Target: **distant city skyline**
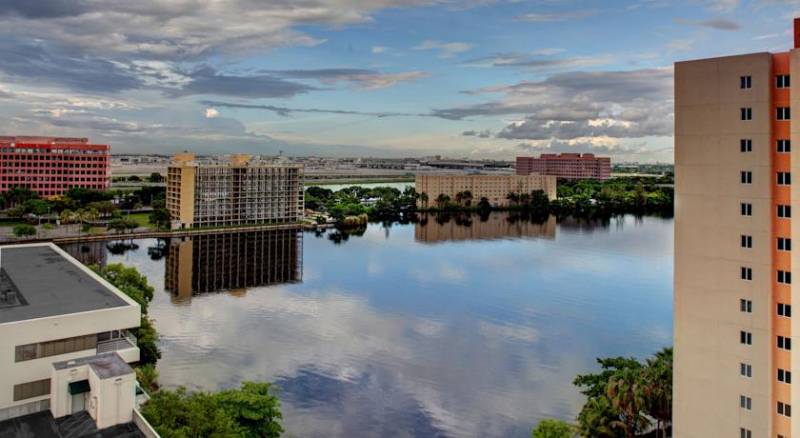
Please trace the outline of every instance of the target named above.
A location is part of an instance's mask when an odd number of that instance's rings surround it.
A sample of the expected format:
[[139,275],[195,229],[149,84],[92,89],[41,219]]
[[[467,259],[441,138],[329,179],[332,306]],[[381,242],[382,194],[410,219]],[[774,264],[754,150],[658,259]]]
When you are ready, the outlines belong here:
[[634,0],[630,1],[514,0],[319,0],[210,3],[206,1],[142,2],[44,1],[10,0],[0,5],[0,121],[7,134],[90,137],[94,142],[111,144],[114,153],[171,153],[187,149],[208,155],[241,152],[264,154],[397,157],[431,155],[510,160],[519,155],[566,152],[588,152],[611,157],[614,162],[673,162],[673,61],[752,52],[789,50],[791,20],[800,10],[800,0]]

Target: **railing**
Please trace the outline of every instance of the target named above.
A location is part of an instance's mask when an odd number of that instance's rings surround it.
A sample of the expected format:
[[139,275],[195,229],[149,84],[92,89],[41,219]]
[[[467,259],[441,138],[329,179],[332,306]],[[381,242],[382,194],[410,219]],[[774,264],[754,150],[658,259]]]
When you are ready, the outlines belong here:
[[144,436],[147,438],[160,438],[160,436],[147,421],[136,408],[133,411],[133,422]]
[[99,354],[133,348],[137,347],[137,341],[136,337],[132,334],[128,332],[124,338],[111,339],[111,340],[99,342],[97,344],[97,354]]

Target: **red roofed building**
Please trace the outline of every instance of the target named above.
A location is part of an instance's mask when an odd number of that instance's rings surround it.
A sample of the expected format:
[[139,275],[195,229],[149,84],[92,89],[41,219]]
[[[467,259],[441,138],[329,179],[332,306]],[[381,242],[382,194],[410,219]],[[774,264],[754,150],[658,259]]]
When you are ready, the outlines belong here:
[[610,157],[597,157],[593,154],[587,153],[563,153],[561,154],[541,154],[539,158],[529,157],[517,157],[516,168],[517,175],[527,175],[532,174],[553,175],[559,178],[572,179],[589,179],[606,180],[610,178],[611,172]]
[[0,192],[5,192],[14,187],[26,187],[44,197],[64,194],[70,188],[81,187],[99,190],[107,190],[110,184],[110,145],[90,144],[88,138],[72,138],[17,136],[0,136]]

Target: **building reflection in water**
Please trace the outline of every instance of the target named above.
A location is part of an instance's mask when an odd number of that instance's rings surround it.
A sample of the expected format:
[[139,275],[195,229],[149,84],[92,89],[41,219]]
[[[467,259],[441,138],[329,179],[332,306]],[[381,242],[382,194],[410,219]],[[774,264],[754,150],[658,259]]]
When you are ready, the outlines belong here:
[[483,240],[510,238],[537,238],[554,239],[556,234],[556,217],[550,216],[546,219],[538,221],[508,213],[494,213],[483,217],[476,214],[460,214],[452,216],[422,215],[421,219],[415,226],[415,240],[424,243],[433,243],[450,241]]
[[302,281],[302,233],[299,228],[295,229],[216,233],[170,239],[166,258],[165,281],[165,289],[173,295],[174,300],[178,302],[190,299],[194,295],[219,291],[227,291],[235,295],[245,294],[246,288],[285,283],[294,283]]
[[64,245],[63,249],[82,264],[89,266],[105,266],[106,264],[108,252],[106,246],[109,242],[103,241],[93,241],[91,242],[83,242],[76,244]]

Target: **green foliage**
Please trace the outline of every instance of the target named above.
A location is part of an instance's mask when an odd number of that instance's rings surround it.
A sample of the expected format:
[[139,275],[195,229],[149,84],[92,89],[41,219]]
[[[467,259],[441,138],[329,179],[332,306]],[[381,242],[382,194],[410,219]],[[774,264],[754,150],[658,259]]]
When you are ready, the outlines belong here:
[[132,267],[126,267],[121,264],[110,264],[104,267],[91,267],[97,273],[135,301],[141,306],[142,316],[140,323],[140,327],[132,331],[137,338],[140,351],[140,364],[155,364],[162,355],[158,346],[158,335],[151,321],[147,316],[149,304],[154,295],[154,289],[149,285],[145,276],[139,273],[137,269]]
[[165,206],[165,202],[162,200],[157,200],[153,202],[153,211],[150,213],[149,218],[150,223],[155,224],[157,228],[162,229],[170,229],[171,217],[169,212]]
[[306,207],[313,210],[326,212],[339,223],[343,222],[346,217],[358,217],[366,214],[371,220],[382,220],[401,219],[405,213],[415,211],[417,195],[414,189],[410,187],[402,191],[389,187],[366,188],[358,186],[347,187],[335,192],[325,188],[313,186],[306,189],[305,196]]
[[132,219],[124,218],[116,218],[109,221],[108,226],[109,229],[117,231],[119,233],[125,232],[129,230],[135,230],[138,226],[138,222]]
[[160,386],[158,382],[159,375],[154,364],[150,363],[135,368],[137,380],[140,384],[147,392],[152,394],[159,390]]
[[25,187],[13,187],[7,191],[5,195],[5,199],[8,205],[13,206],[21,204],[31,199],[36,199],[40,197],[29,188]]
[[244,382],[239,389],[226,390],[216,393],[199,392],[189,393],[182,387],[175,390],[162,390],[156,393],[152,397],[142,408],[142,414],[160,435],[165,438],[216,437],[268,438],[279,437],[283,431],[281,423],[282,416],[278,398],[273,394],[269,383]]
[[165,179],[161,174],[157,172],[153,172],[147,177],[147,181],[151,183],[159,183],[164,181]]
[[24,237],[36,235],[37,231],[35,227],[31,225],[27,224],[20,224],[14,226],[12,230],[14,236],[19,237]]
[[29,213],[38,216],[46,215],[50,211],[50,206],[48,202],[41,199],[30,199],[25,201],[23,205],[27,213]]
[[540,422],[537,427],[532,430],[532,438],[572,438],[576,436],[575,429],[570,425],[560,420],[546,419]]

